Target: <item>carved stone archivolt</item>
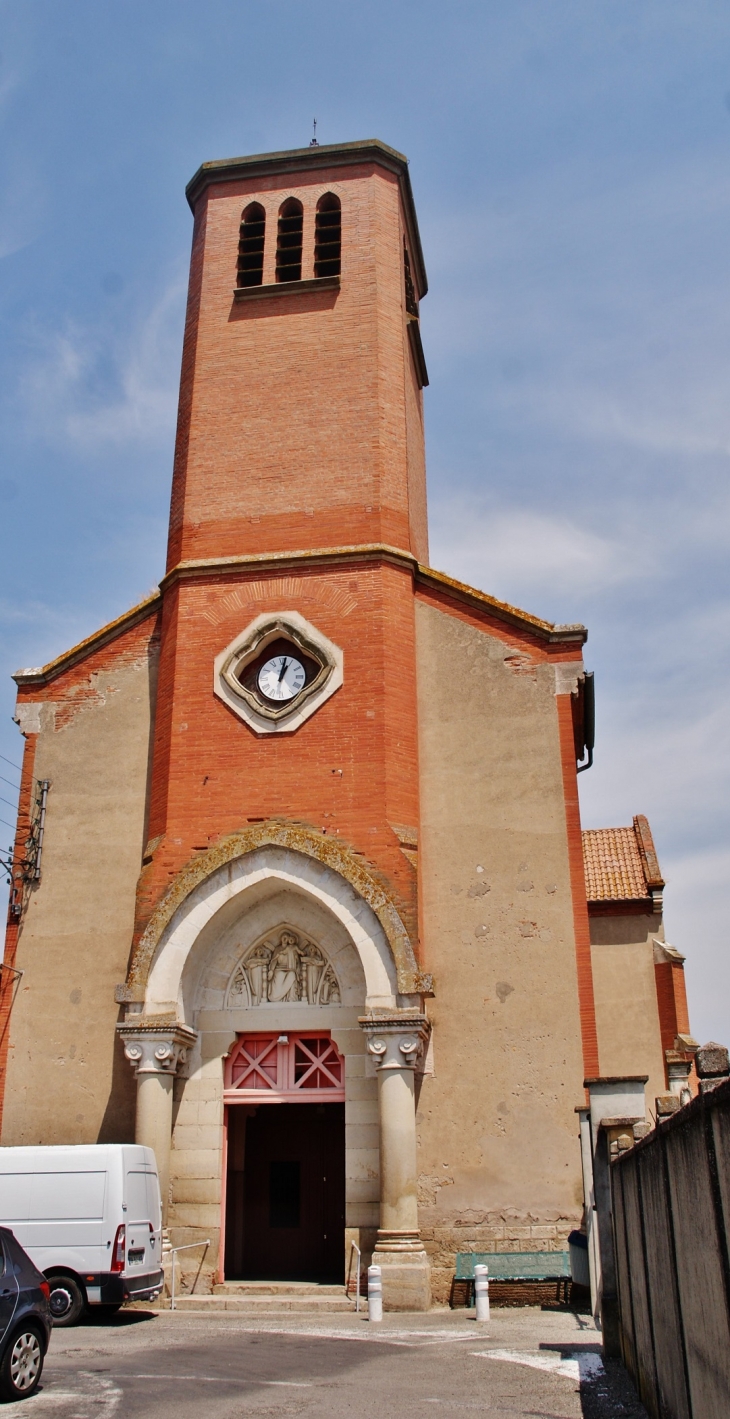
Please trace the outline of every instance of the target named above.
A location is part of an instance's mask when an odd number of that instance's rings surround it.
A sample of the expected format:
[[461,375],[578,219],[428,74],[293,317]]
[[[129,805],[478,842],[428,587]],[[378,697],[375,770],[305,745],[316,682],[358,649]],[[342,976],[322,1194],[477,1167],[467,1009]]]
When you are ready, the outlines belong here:
[[239,961],[231,977],[226,994],[226,1008],[232,1008],[297,1002],[312,1005],[339,1005],[341,1001],[340,985],[333,967],[320,947],[302,933],[285,928],[268,936],[250,949]]

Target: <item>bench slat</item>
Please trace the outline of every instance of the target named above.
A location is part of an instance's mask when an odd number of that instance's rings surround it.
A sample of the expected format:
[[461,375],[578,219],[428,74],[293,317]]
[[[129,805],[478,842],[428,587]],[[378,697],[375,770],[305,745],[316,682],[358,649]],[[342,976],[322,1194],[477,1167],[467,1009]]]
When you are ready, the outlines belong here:
[[547,1280],[571,1278],[569,1252],[480,1253],[457,1253],[455,1277],[456,1281],[474,1281],[474,1265],[487,1264],[489,1280]]

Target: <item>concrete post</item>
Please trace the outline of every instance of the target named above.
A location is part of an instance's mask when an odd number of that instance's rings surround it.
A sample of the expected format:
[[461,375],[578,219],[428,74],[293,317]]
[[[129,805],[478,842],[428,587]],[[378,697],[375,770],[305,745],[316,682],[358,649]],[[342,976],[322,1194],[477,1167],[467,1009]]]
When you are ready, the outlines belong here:
[[162,1226],[166,1227],[169,1201],[169,1179],[174,1077],[197,1038],[197,1032],[185,1026],[175,1024],[163,1029],[142,1017],[131,1018],[116,1027],[123,1041],[125,1056],[134,1067],[137,1079],[137,1098],[135,1139],[136,1143],[152,1148],[156,1158],[162,1206]]
[[730,1058],[728,1049],[711,1041],[697,1050],[695,1058],[700,1093],[710,1092],[723,1083],[730,1077]]
[[421,1241],[418,1225],[416,1124],[414,1076],[417,1061],[428,1036],[428,1022],[424,1015],[411,1011],[395,1011],[360,1019],[367,1036],[367,1048],[375,1062],[378,1076],[380,1140],[380,1223],[374,1257],[382,1272],[383,1302],[386,1310],[428,1310],[431,1302],[429,1261]]
[[380,1265],[371,1265],[368,1269],[368,1318],[370,1322],[382,1322],[383,1311],[382,1294],[382,1274]]
[[474,1268],[475,1304],[475,1318],[477,1322],[489,1322],[490,1318],[489,1286],[488,1279],[488,1266],[483,1264],[476,1264]]

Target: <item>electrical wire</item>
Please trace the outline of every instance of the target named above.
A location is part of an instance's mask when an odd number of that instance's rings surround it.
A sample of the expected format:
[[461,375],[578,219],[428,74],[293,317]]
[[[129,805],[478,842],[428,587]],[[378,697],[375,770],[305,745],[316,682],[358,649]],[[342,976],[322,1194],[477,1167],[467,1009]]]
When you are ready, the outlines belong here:
[[0,754],[0,759],[9,764],[19,772],[21,772],[20,766],[16,765],[13,761],[9,760],[5,755]]

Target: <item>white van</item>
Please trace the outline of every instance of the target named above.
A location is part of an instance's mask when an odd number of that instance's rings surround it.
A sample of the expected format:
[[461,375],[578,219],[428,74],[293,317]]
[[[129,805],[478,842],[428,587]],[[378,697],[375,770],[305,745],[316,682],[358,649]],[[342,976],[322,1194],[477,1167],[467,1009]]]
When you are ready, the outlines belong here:
[[87,1305],[116,1310],[126,1300],[153,1300],[163,1287],[160,1193],[154,1151],[141,1145],[107,1145],[0,1147],[0,1224],[8,1227],[51,1284],[50,1306],[55,1325],[75,1325]]

